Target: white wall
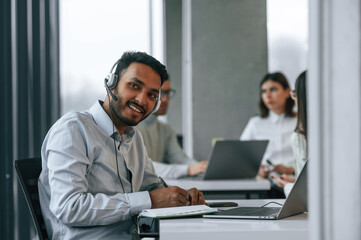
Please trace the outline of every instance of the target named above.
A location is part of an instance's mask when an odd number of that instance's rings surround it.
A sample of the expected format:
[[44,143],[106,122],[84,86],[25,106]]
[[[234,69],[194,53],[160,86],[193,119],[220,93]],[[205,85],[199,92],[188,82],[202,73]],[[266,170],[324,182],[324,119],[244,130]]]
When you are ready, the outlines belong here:
[[309,151],[310,155],[309,180],[309,222],[311,239],[317,240],[328,239],[338,239],[357,240],[361,239],[361,124],[361,75],[360,71],[361,61],[361,51],[360,42],[361,38],[360,9],[360,0],[310,0],[310,56],[308,89],[309,95]]

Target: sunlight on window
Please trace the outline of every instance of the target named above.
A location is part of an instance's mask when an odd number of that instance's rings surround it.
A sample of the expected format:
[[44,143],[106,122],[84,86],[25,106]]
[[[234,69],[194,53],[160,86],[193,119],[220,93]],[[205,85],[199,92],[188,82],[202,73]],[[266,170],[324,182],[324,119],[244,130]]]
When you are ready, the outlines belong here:
[[132,50],[143,51],[149,53],[150,49],[149,32],[149,0],[139,0],[135,1],[129,0],[62,0],[60,3],[60,61],[61,83],[61,97],[62,115],[70,111],[88,109],[97,99],[104,100],[106,95],[104,87],[104,79],[109,72],[111,67],[121,56],[124,51]]
[[292,1],[286,0],[267,0],[267,8],[268,52],[269,72],[280,71],[285,73],[289,81],[291,86],[293,86],[297,76],[306,69],[307,65],[308,37],[308,0],[302,0]]

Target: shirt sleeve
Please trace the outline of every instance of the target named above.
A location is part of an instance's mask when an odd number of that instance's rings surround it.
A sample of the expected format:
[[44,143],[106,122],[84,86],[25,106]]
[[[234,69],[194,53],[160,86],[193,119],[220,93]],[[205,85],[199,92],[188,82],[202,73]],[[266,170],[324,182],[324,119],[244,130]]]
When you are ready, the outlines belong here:
[[[197,163],[197,161],[187,156],[182,149],[178,143],[175,132],[172,130],[170,126],[168,126],[169,137],[169,141],[167,147],[166,155],[165,155],[164,159],[166,163],[173,164],[192,165]],[[182,168],[184,169],[184,165]]]
[[87,175],[92,167],[92,157],[88,157],[89,153],[87,147],[86,140],[89,136],[75,123],[71,123],[64,127],[60,127],[51,131],[44,152],[47,159],[48,177],[50,192],[50,200],[49,207],[51,212],[55,216],[64,224],[70,226],[83,226],[106,225],[129,219],[143,210],[151,207],[151,202],[149,194],[147,191],[142,192],[110,194],[103,193],[91,194],[89,190],[90,188],[87,179]]
[[292,147],[294,155],[294,168],[296,177],[298,177],[303,168],[304,165],[307,160],[307,143],[305,138],[304,135],[295,132],[291,134]]
[[247,124],[245,128],[240,137],[240,140],[253,140],[253,130],[254,126],[252,118],[251,118]]
[[[164,187],[162,183],[159,180],[158,172],[156,172],[153,165],[153,161],[149,158],[147,154],[146,154],[145,163],[144,179],[142,185],[141,190],[152,191]],[[144,144],[143,145],[143,151],[147,152],[146,151]]]
[[180,164],[169,164],[161,163],[154,161],[153,162],[153,163],[156,173],[162,177],[163,178],[170,179],[174,179],[179,178],[183,176],[187,176],[188,174],[188,165]]

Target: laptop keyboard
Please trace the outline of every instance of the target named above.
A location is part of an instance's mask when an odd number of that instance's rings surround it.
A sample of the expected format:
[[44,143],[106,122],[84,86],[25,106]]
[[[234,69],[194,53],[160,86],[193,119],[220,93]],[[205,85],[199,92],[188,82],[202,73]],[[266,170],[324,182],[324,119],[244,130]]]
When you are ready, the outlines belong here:
[[243,216],[269,216],[275,214],[277,214],[280,210],[282,208],[278,207],[238,207],[240,208],[235,208],[227,210],[221,212],[222,215],[226,215]]

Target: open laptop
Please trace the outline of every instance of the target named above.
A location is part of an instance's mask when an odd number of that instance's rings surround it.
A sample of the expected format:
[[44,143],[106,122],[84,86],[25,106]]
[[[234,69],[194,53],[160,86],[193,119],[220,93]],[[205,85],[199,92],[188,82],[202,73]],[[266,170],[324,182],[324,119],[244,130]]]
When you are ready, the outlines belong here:
[[225,140],[223,141],[217,141],[212,150],[207,169],[205,173],[194,177],[187,177],[187,179],[202,180],[215,180],[238,179],[247,179],[254,178],[257,174],[265,151],[268,144],[268,140],[256,141]]
[[253,219],[279,219],[291,216],[305,212],[308,209],[307,204],[307,161],[304,166],[288,197],[284,203],[282,207],[240,207],[218,212],[212,215],[203,215],[204,218],[214,218]]

